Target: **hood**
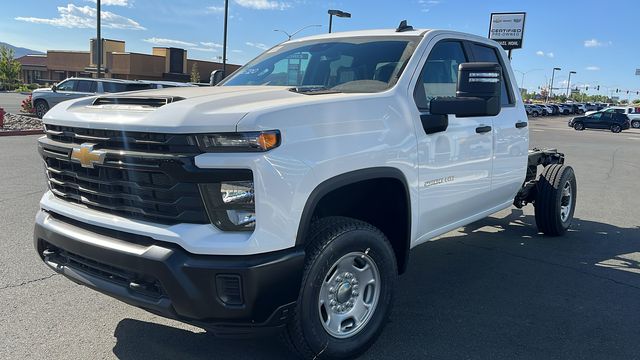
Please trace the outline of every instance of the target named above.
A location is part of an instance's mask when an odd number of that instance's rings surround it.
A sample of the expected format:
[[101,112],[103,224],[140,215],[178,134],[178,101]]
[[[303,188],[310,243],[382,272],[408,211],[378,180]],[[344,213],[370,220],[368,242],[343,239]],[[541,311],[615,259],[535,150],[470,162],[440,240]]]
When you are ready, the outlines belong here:
[[[75,127],[150,132],[177,133],[226,132],[236,131],[236,125],[249,112],[313,101],[320,97],[325,98],[345,94],[305,95],[289,91],[290,87],[262,86],[220,86],[218,87],[195,87],[173,88],[101,95],[62,102],[51,109],[44,117],[44,123]],[[136,105],[139,99],[169,99],[174,100],[166,105],[154,107]],[[94,105],[94,101],[101,98],[113,99],[121,104]]]
[[51,92],[53,91],[49,88],[40,88],[32,90],[32,93],[42,93]]

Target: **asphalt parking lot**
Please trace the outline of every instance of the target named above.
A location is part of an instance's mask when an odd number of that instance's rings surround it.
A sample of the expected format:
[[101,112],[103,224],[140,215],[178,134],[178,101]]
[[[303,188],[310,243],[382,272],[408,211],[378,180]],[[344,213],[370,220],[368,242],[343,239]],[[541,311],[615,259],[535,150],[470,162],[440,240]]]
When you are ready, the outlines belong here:
[[[547,117],[530,119],[531,146],[558,148],[567,155],[567,162],[575,168],[578,181],[578,201],[573,229],[563,238],[546,238],[537,234],[532,208],[510,209],[449,233],[414,250],[407,274],[401,277],[392,318],[378,341],[362,358],[367,359],[429,358],[438,359],[575,359],[636,358],[640,352],[640,313],[637,300],[640,296],[640,194],[637,183],[640,178],[640,130],[625,131],[619,134],[593,130],[578,132],[566,127],[567,118]],[[291,357],[276,339],[230,340],[213,338],[199,329],[155,316],[74,284],[55,274],[39,261],[32,247],[32,227],[39,200],[46,187],[35,144],[36,136],[0,138],[0,246],[0,324],[0,359],[280,359]]]

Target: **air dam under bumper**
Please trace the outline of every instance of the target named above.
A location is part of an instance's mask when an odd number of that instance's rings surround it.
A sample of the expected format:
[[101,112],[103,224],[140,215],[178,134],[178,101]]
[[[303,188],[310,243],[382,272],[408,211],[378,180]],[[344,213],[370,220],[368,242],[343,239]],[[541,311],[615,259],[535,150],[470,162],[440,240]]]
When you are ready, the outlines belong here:
[[156,314],[188,323],[208,330],[220,336],[245,336],[283,326],[291,312],[299,292],[304,261],[304,251],[296,248],[258,255],[236,256],[217,256],[192,254],[177,246],[148,238],[97,227],[41,210],[37,215],[34,233],[35,246],[39,255],[47,265],[75,282]]

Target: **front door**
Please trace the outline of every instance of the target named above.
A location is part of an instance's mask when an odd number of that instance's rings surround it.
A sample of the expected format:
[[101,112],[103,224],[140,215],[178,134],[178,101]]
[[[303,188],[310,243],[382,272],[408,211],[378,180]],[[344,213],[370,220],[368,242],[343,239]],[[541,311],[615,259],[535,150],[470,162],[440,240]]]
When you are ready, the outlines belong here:
[[492,130],[493,122],[491,117],[479,117],[459,118],[453,115],[448,115],[448,126],[444,129],[434,129],[433,125],[442,119],[429,113],[430,100],[436,97],[447,96],[455,96],[459,64],[469,61],[468,53],[465,49],[461,40],[435,39],[435,44],[429,52],[414,89],[415,108],[413,109],[418,137],[419,184],[420,212],[419,232],[424,235],[418,241],[422,241],[458,225],[486,209],[491,182],[493,147]]

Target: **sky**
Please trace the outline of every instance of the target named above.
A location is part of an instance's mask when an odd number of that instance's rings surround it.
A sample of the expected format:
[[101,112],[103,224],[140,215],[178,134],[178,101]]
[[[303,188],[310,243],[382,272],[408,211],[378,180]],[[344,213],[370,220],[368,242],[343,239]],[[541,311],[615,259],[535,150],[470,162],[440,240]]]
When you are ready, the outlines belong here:
[[[229,0],[230,17],[228,27],[228,62],[242,65],[264,50],[286,39],[284,33],[273,31],[277,29],[291,33],[308,25],[322,25],[303,30],[296,37],[329,31],[327,9],[338,9],[352,13],[352,18],[334,18],[333,31],[342,31],[396,27],[400,20],[407,19],[409,24],[417,28],[449,29],[487,36],[491,12],[527,12],[523,48],[513,51],[512,65],[520,86],[533,90],[549,83],[553,67],[561,67],[555,74],[554,87],[566,89],[569,71],[576,71],[571,80],[572,86],[589,87],[588,94],[596,94],[595,85],[602,87],[599,94],[608,95],[618,87],[622,99],[626,98],[626,90],[632,90],[631,99],[640,98],[634,93],[640,90],[640,78],[634,71],[640,67],[640,47],[639,28],[640,0],[610,0],[606,2],[590,0],[512,0],[508,1],[470,0],[355,0],[330,1],[309,0]],[[170,46],[186,48],[190,58],[215,61],[222,58],[224,0],[102,0],[103,37],[126,41],[126,51],[150,53],[153,46]],[[0,0],[0,41],[37,50],[88,50],[90,37],[95,37],[95,0]]]

